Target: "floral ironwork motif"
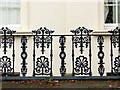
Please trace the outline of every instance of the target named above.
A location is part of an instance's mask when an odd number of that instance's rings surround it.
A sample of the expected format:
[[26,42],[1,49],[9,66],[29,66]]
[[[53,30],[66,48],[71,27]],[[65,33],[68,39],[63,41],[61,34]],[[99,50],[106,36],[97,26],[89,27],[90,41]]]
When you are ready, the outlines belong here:
[[4,57],[0,58],[0,71],[3,73],[12,73],[10,72],[14,69],[12,68],[11,67],[11,59],[6,56],[2,56]]
[[98,64],[99,64],[98,73],[99,71],[100,76],[103,76],[105,69],[103,65],[104,64],[106,63],[103,62],[104,54],[103,49],[104,45],[103,47],[104,40],[103,36],[100,35],[100,37],[99,35],[97,41],[99,45],[98,48],[99,48],[98,57],[100,60]]
[[49,62],[48,58],[47,58],[44,56],[39,56],[41,57],[37,58],[36,64],[37,68],[36,66],[36,71],[38,75],[49,75],[51,72],[51,68],[49,68]]
[[77,75],[81,74],[81,75],[85,74],[86,75],[90,73],[90,68],[88,68],[88,64],[87,57],[81,56],[80,56],[76,58],[75,65],[77,67],[74,68]]
[[114,69],[115,73],[120,73],[120,56],[119,56],[115,58],[114,65]]
[[41,48],[42,55],[43,53],[44,55],[45,48],[49,48],[50,44],[52,40],[51,39],[51,34],[55,31],[50,30],[45,27],[43,29],[41,26],[41,28],[37,30],[33,30],[32,32],[36,34],[35,37],[35,43],[37,48]]

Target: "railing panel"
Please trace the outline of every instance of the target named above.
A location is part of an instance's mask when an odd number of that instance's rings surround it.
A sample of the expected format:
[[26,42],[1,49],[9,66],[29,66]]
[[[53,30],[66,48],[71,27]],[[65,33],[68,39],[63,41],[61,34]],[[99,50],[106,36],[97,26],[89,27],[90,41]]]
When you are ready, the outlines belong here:
[[[48,30],[48,29],[44,27],[44,28],[41,27],[40,29],[36,30],[35,30],[32,32],[36,34],[33,39],[34,43],[33,50],[33,68],[34,66],[33,72],[33,76],[38,75],[48,75],[52,76],[53,72],[52,74],[52,64],[53,58],[52,41],[53,39],[51,35],[54,31]],[[45,53],[46,48],[48,48],[50,51],[49,56],[46,56]],[[41,52],[41,55],[40,53],[38,57],[36,54],[36,48],[40,50],[39,52]]]
[[108,32],[112,33],[111,38],[110,36],[111,46],[111,55],[110,53],[111,61],[111,73],[108,74],[114,75],[118,75],[119,77],[120,73],[120,30],[117,26],[117,28],[111,31]]
[[[72,56],[73,70],[72,74],[73,76],[76,75],[90,75],[90,76],[92,75],[91,66],[91,36],[89,35],[92,31],[93,30],[89,30],[83,27],[80,27],[75,30],[71,30],[72,33],[74,33],[74,36],[72,36]],[[86,55],[84,53],[85,50],[83,49],[88,48],[88,57],[86,57]],[[76,53],[75,48],[79,50],[79,54],[78,52],[76,56]]]
[[[6,76],[14,73],[14,68],[15,54],[14,42],[14,38],[13,33],[14,33],[16,32],[9,29],[7,27],[5,28],[0,29],[0,33],[2,34],[0,41],[0,46],[2,51],[3,49],[3,55],[1,54],[3,56],[0,56],[0,70],[3,75]],[[12,50],[12,51],[11,55],[8,55],[7,48],[8,50],[8,48]]]
[[6,28],[2,28],[0,31],[0,48],[1,46],[0,53],[0,72],[6,76],[18,76],[20,73],[20,76],[27,76],[38,77],[45,76],[49,77],[58,76],[75,76],[73,77],[80,76],[88,76],[86,77],[95,76],[119,76],[120,74],[120,29],[118,28],[115,29],[111,31],[108,32],[112,34],[110,34],[106,36],[104,35],[98,35],[94,36],[92,33],[92,30],[87,29],[83,27],[80,27],[74,30],[71,30],[70,34],[66,35],[55,35],[53,32],[55,31],[50,30],[45,27],[41,27],[40,29],[32,31],[33,33],[31,36],[23,35],[18,36],[14,34],[16,32]]

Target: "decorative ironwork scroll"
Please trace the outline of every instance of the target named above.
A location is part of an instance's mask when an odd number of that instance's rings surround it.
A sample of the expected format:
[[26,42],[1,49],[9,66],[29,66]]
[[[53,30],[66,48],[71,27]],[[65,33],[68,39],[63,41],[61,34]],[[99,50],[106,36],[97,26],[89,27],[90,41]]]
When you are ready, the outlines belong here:
[[21,64],[22,64],[21,72],[24,77],[27,73],[27,66],[26,68],[27,63],[26,62],[27,56],[26,47],[27,49],[26,43],[27,45],[27,37],[26,36],[22,36],[21,39],[22,47],[21,45],[22,51],[21,56],[22,60],[23,60]]
[[36,34],[35,39],[36,46],[37,48],[41,48],[42,55],[43,53],[44,55],[45,48],[49,48],[51,42],[51,38],[50,34],[51,34],[55,31],[49,30],[45,27],[43,28],[41,27],[40,29],[32,31],[32,32]]
[[115,73],[120,73],[120,55],[117,57],[115,57],[114,65],[114,69],[113,67]]
[[[0,48],[3,48],[4,56],[3,55],[1,59],[0,57],[0,64],[1,72],[5,74],[9,73],[10,75],[10,73],[14,73],[14,66],[15,56],[14,41],[14,36],[13,35],[16,31],[11,30],[6,27],[5,29],[3,26],[0,30],[1,37],[0,38]],[[12,59],[11,61],[11,57],[10,59],[7,55],[6,57],[7,52],[7,48],[12,48]]]
[[[90,33],[94,30],[89,30],[84,27],[80,27],[75,30],[71,30],[72,33],[74,33],[74,36],[72,36],[72,54],[73,68],[73,76],[76,75],[84,75],[82,74],[86,75],[90,75],[91,76],[92,75],[91,68],[91,38]],[[85,46],[87,48],[89,48],[89,57],[88,61],[87,58],[83,55],[82,55],[84,51]],[[78,50],[78,46],[80,49],[80,55],[75,59],[77,60],[74,60],[75,56],[75,52],[74,51],[76,47]]]
[[[111,73],[114,73],[119,75],[120,71],[120,28],[116,27],[118,28],[116,28],[113,30],[112,30],[108,32],[112,33],[110,40],[111,42]],[[113,58],[113,48],[118,48],[118,56],[115,57],[115,61]]]
[[[14,41],[12,35],[12,34],[16,32],[16,31],[11,30],[6,27],[7,28],[2,27],[4,28],[0,29],[0,34],[2,34],[2,38],[0,40],[0,47],[5,49],[3,50],[4,54],[6,54],[8,46],[10,48],[11,48],[13,43],[14,43]],[[7,36],[8,35],[10,36]]]
[[[83,56],[80,56],[76,58],[75,64],[76,68],[75,66],[75,71],[77,75],[81,74],[81,75],[85,74],[86,75],[90,72],[90,68],[88,68],[88,62],[87,58]],[[81,72],[81,73],[80,74],[80,72]]]
[[97,41],[99,45],[98,47],[99,47],[98,57],[100,60],[99,64],[98,62],[99,66],[98,71],[101,77],[102,76],[103,76],[105,69],[103,64],[106,64],[103,62],[104,54],[103,49],[104,45],[103,47],[104,40],[103,36],[100,35],[100,37],[99,35]]
[[65,46],[64,46],[66,42],[66,40],[65,36],[61,36],[59,40],[59,42],[61,46],[58,48],[61,48],[61,51],[59,55],[61,59],[61,65],[60,72],[62,76],[64,76],[66,72],[65,63],[66,53],[64,52]]
[[37,68],[36,66],[36,72],[40,75],[50,75],[51,71],[51,68],[49,68],[49,62],[48,58],[45,57],[45,56],[41,56],[37,58],[36,64]]
[[[53,56],[52,47],[52,35],[51,34],[55,31],[50,30],[45,27],[43,28],[42,26],[40,29],[32,31],[32,32],[36,34],[34,36],[34,41],[33,54],[33,58],[34,66],[33,64],[34,69],[33,72],[33,76],[38,75],[48,75],[52,76],[52,60]],[[46,53],[45,52],[45,49],[48,48],[49,49],[50,47],[50,59],[49,59],[46,57],[42,55],[43,56],[38,55],[41,56],[37,58],[37,62],[36,62],[35,58],[36,60],[35,56],[36,58],[36,52],[35,54],[36,50],[35,51],[36,47],[40,49],[41,49],[42,54]]]
[[6,56],[2,56],[4,57],[0,58],[0,71],[6,73],[4,74],[11,73],[12,73],[13,69],[11,66],[11,59]]

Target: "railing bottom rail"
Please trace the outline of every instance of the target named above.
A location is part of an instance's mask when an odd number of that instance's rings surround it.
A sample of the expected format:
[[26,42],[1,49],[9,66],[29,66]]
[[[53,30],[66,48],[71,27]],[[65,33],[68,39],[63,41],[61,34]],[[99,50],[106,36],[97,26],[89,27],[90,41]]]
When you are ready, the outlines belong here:
[[3,81],[1,82],[6,81],[16,81],[29,80],[120,80],[120,76],[64,76],[60,77],[62,76],[47,77],[43,76],[45,77],[16,77],[18,76],[11,77],[13,76],[9,76],[7,77],[1,77],[1,80],[0,81]]

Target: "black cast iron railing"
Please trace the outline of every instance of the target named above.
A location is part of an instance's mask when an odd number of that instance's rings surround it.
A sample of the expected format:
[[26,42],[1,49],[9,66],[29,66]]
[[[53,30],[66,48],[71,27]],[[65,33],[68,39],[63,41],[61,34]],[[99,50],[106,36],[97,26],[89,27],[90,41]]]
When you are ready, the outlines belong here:
[[[91,66],[91,38],[90,34],[92,31],[93,30],[89,30],[83,27],[80,27],[75,30],[71,30],[72,34],[73,32],[74,34],[72,37],[72,59],[73,63],[72,61],[73,65],[73,70],[72,74],[73,76],[76,75],[81,75],[79,74],[84,75],[82,74],[86,75],[90,75],[90,76],[92,75]],[[88,48],[89,49],[88,53],[89,51],[89,56],[88,58],[83,54],[84,50],[84,48]],[[75,57],[74,53],[75,55],[75,48],[77,49],[81,49],[78,51],[80,52],[79,56]]]
[[[52,47],[53,49],[52,44],[52,38],[51,34],[55,31],[49,30],[48,29],[44,27],[44,28],[41,27],[40,29],[32,31],[34,34],[35,32],[34,40],[33,38],[34,43],[33,50],[33,65],[34,67],[33,72],[33,76],[38,75],[48,75],[52,76],[52,64],[53,58],[53,54],[52,50],[53,52]],[[49,53],[50,57],[51,58],[49,58],[44,55],[45,49],[45,48],[49,48],[48,49],[50,48],[50,54]],[[36,51],[36,49],[35,51],[36,47],[41,50],[39,51],[42,52],[40,56],[39,57],[38,56],[36,61]]]
[[[15,54],[14,42],[14,38],[13,33],[14,35],[15,31],[11,30],[6,27],[7,28],[4,28],[0,29],[0,33],[2,34],[2,38],[0,40],[0,47],[4,49],[3,50],[4,55],[1,57],[0,58],[0,68],[1,68],[0,70],[3,74],[3,71],[5,75],[8,74],[12,73],[13,71],[14,73],[14,68]],[[8,55],[7,57],[7,48],[12,48],[12,57],[11,59]]]
[[[57,58],[54,58],[54,53],[58,53],[59,55],[59,60],[57,60],[61,62],[61,65],[58,67],[57,63],[55,68],[58,68],[59,72],[61,76],[65,76],[67,72],[68,69],[72,68],[71,75],[75,77],[76,76],[94,76],[93,73],[93,67],[97,70],[99,75],[101,76],[105,75],[105,71],[108,77],[109,76],[120,76],[120,30],[119,28],[109,31],[110,34],[106,37],[110,37],[110,44],[108,48],[109,48],[110,55],[107,54],[109,58],[108,60],[111,64],[109,65],[111,69],[111,71],[107,72],[105,66],[107,62],[105,59],[106,54],[105,53],[105,47],[104,43],[105,41],[105,36],[103,35],[97,35],[96,38],[97,36],[96,44],[93,44],[94,38],[95,36],[92,34],[93,30],[90,30],[84,27],[80,27],[74,30],[70,30],[71,34],[69,35],[56,35],[55,36],[54,31],[50,30],[45,27],[41,27],[41,28],[32,31],[33,35],[29,36],[33,38],[32,42],[33,42],[31,46],[28,45],[29,40],[27,35],[21,35],[19,38],[21,37],[21,46],[16,45],[18,47],[16,48],[21,47],[21,53],[19,60],[21,60],[21,70],[18,75],[18,77],[21,72],[21,75],[26,76],[26,73],[27,75],[29,69],[28,64],[32,62],[32,67],[33,67],[31,71],[33,72],[31,76],[35,77],[38,76],[54,76],[54,74],[53,61]],[[0,53],[0,71],[2,76],[14,76],[16,75],[15,66],[15,60],[17,63],[17,59],[14,57],[17,56],[15,48],[15,43],[16,38],[15,31],[11,30],[7,28],[3,28],[1,29],[0,30],[0,46],[2,51]],[[68,36],[71,43],[71,47],[68,52],[71,52],[71,55],[67,54],[66,50],[68,46],[66,46],[68,40]],[[27,61],[29,54],[30,53],[26,51],[29,47],[32,48],[32,53],[30,62]],[[96,54],[98,56],[96,60],[97,60],[98,64],[97,62],[98,67],[92,66],[93,64],[91,63],[96,63],[91,59],[95,59],[92,57]],[[67,57],[71,57],[72,65],[68,67],[65,65],[70,61],[66,61]],[[58,45],[55,43],[59,43],[58,48],[59,48],[59,52],[55,52],[54,49],[55,45]],[[93,54],[92,46],[97,48],[97,53]],[[12,52],[11,55],[8,54],[7,49],[11,47]],[[58,38],[58,42],[54,42],[54,38]],[[117,48],[118,52],[116,55],[115,51],[115,48]]]

